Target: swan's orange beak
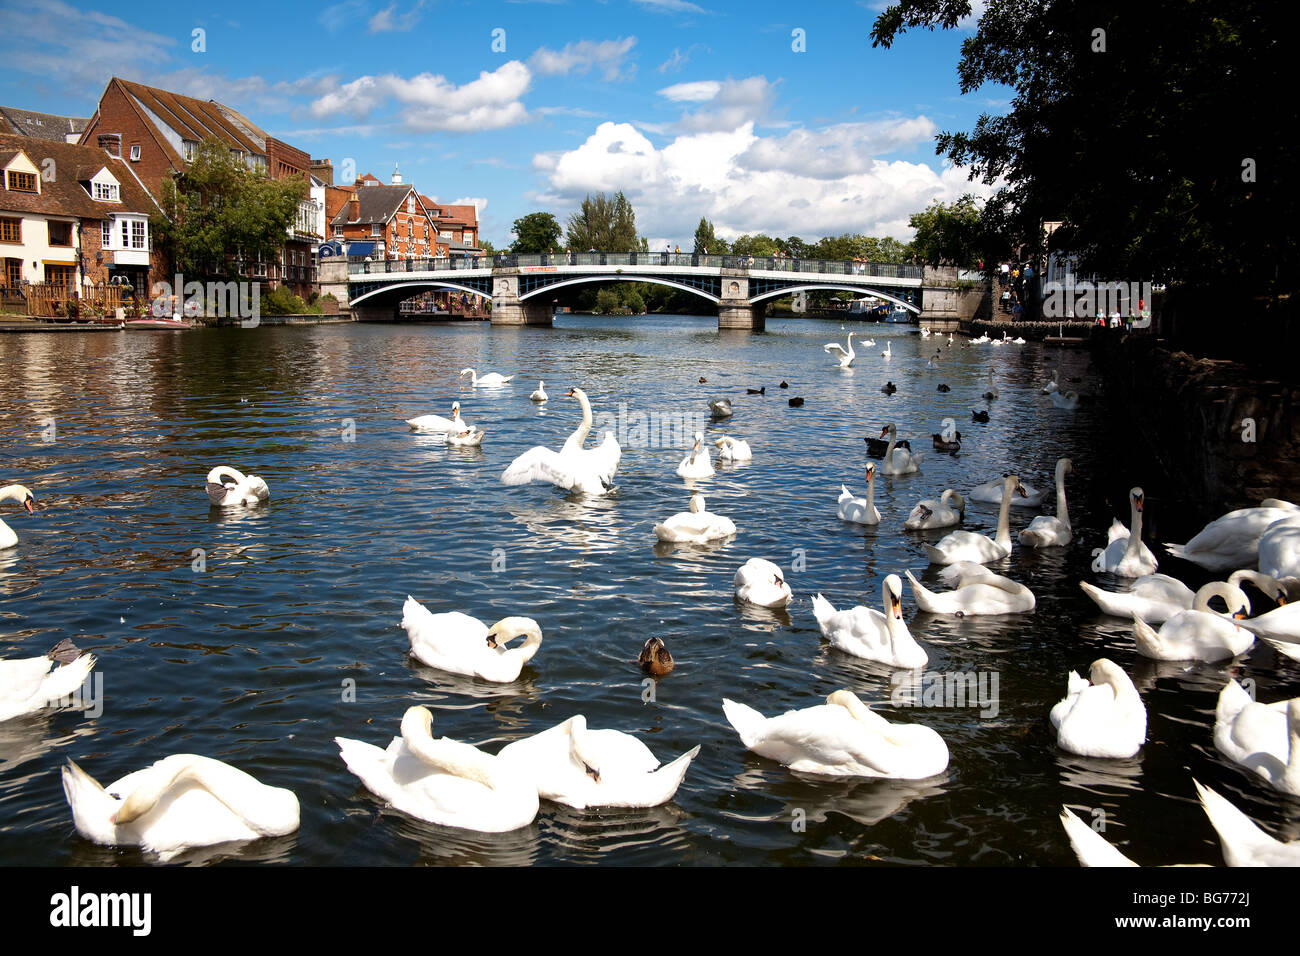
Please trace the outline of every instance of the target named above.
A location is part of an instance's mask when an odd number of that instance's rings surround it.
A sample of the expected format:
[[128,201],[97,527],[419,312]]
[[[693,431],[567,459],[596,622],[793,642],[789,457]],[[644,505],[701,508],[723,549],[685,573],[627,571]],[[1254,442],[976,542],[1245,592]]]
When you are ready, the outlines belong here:
[[565,394],[566,397],[573,397],[575,394],[573,388],[570,388]]
[[1139,495],[1134,497],[1134,501],[1136,509],[1139,513],[1143,511],[1144,495]]
[[494,649],[497,647],[497,643],[495,637],[492,633],[487,634],[486,642],[488,647]]
[[888,427],[883,427],[880,433],[880,437],[884,438],[883,437],[888,434]]
[[28,497],[24,502],[24,506],[29,514],[34,513],[34,500],[32,497]]
[[1244,609],[1242,609],[1232,614],[1233,620],[1241,620],[1246,619],[1247,615]]
[[901,602],[898,596],[891,593],[890,598],[891,610],[895,617],[901,619]]

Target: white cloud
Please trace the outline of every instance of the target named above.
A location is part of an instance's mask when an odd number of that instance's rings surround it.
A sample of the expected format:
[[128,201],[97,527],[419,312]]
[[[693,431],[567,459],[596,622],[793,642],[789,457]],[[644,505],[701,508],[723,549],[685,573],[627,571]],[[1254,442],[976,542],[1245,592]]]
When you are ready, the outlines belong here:
[[529,64],[536,73],[547,75],[584,75],[594,68],[600,68],[604,80],[609,82],[631,78],[635,72],[635,65],[624,67],[628,56],[637,41],[635,36],[597,42],[586,40],[568,43],[558,52],[545,47],[538,49],[529,60]]
[[654,12],[671,13],[707,13],[704,9],[686,0],[632,0],[636,3]]
[[875,166],[872,157],[887,154],[933,140],[937,127],[926,116],[912,118],[839,124],[816,131],[797,129],[783,136],[759,140],[739,158],[739,164],[755,171],[781,170],[819,179],[837,179],[853,173],[869,172]]
[[671,100],[678,102],[702,102],[710,100],[717,96],[723,85],[717,81],[697,81],[677,84],[659,90],[659,94]]
[[482,71],[477,79],[458,87],[441,75],[424,73],[408,78],[390,74],[360,77],[316,99],[310,106],[310,113],[317,118],[343,115],[363,119],[390,103],[402,105],[402,121],[412,130],[464,132],[515,125],[528,119],[527,111],[519,99],[531,84],[531,72],[520,61],[510,61],[493,72]]
[[690,59],[690,51],[684,54],[677,48],[674,48],[669,58],[656,69],[661,73],[670,72],[678,72]]
[[775,84],[769,83],[764,76],[753,76],[742,80],[700,81],[675,84],[660,90],[659,95],[676,102],[701,104],[698,110],[684,113],[678,125],[688,131],[733,130],[747,122],[757,122],[765,120],[770,112],[775,91]]
[[368,32],[372,34],[383,32],[406,32],[414,28],[420,18],[423,1],[418,2],[411,10],[400,14],[396,13],[397,2],[395,1],[388,6],[376,13],[370,20],[368,26]]
[[[967,181],[965,170],[947,167],[937,172],[925,164],[900,161],[862,160],[841,176],[831,178],[814,159],[811,170],[799,170],[794,162],[762,169],[746,164],[745,157],[769,155],[773,145],[789,139],[758,137],[751,121],[730,130],[684,132],[660,149],[629,123],[602,123],[580,146],[557,155],[534,155],[534,169],[545,178],[546,189],[538,198],[560,206],[575,207],[588,192],[623,190],[637,207],[639,229],[646,235],[690,235],[701,216],[709,218],[723,238],[756,232],[809,239],[845,232],[909,239],[908,217],[934,200],[951,201],[968,191],[984,197],[992,190]],[[843,133],[823,130],[807,134],[814,141],[834,144]],[[895,120],[900,129],[921,129],[928,119]]]
[[483,197],[462,197],[452,201],[449,205],[474,205],[477,215],[481,216],[487,208],[489,201]]

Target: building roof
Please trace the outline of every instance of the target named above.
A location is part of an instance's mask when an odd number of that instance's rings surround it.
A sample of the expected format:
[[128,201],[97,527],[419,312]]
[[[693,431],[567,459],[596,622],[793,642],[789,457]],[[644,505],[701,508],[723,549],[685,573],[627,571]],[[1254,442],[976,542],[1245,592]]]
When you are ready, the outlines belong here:
[[214,101],[205,101],[114,77],[110,81],[110,86],[117,84],[132,99],[185,139],[200,142],[209,138],[215,138],[232,147],[242,149],[253,154],[264,155],[266,134],[239,113]]
[[89,122],[89,118],[70,117],[0,106],[0,133],[16,133],[24,136],[65,143],[69,134],[79,135]]
[[[93,146],[81,146],[64,142],[26,137],[15,134],[0,134],[0,157],[14,155],[20,150],[39,168],[43,168],[45,159],[53,159],[55,171],[73,171],[47,180],[42,177],[39,194],[0,189],[0,211],[26,212],[100,220],[114,213],[152,214],[161,210],[125,160],[109,156],[105,151]],[[118,202],[96,201],[82,184],[104,168],[108,168],[120,185]]]
[[351,199],[345,203],[333,219],[331,225],[386,223],[399,209],[413,190],[409,185],[386,186],[382,185],[373,185],[356,189],[355,194],[360,211],[356,218],[351,218]]

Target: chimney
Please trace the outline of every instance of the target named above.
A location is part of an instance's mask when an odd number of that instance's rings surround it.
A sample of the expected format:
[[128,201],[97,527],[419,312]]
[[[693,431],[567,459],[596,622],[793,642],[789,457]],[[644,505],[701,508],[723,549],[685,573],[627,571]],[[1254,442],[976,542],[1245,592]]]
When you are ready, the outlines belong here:
[[103,149],[111,156],[121,158],[121,140],[122,138],[120,133],[109,133],[107,134],[99,134],[97,140],[99,148]]
[[354,222],[358,221],[360,216],[359,207],[359,197],[354,193],[349,200],[349,205],[348,222]]

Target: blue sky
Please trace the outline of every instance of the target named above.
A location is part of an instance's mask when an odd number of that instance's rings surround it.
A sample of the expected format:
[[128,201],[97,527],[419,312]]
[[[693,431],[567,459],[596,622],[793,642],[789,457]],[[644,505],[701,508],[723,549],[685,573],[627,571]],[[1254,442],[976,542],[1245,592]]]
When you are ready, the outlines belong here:
[[719,2],[684,0],[471,2],[467,0],[344,0],[335,4],[223,2],[217,12],[199,14],[175,3],[125,3],[101,7],[50,0],[4,0],[0,105],[88,117],[111,75],[229,104],[274,135],[336,165],[387,180],[397,162],[406,181],[442,202],[476,202],[487,240],[508,244],[512,220],[533,210],[551,211],[563,222],[588,192],[624,190],[633,201],[639,229],[658,248],[668,241],[686,246],[702,214],[726,237],[755,232],[812,238],[846,231],[911,238],[906,218],[932,200],[990,191],[934,155],[935,132],[970,128],[980,113],[1005,110],[1009,93],[999,87],[960,97],[955,69],[966,30],[908,33],[889,50],[872,49],[868,34],[884,0],[857,3]]

